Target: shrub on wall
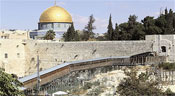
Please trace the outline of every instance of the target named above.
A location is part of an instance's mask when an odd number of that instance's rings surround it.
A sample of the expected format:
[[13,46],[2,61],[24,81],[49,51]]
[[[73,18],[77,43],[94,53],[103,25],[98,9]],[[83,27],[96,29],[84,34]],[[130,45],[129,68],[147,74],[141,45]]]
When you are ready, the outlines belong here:
[[159,64],[159,68],[161,68],[165,70],[175,70],[175,63],[161,63],[163,64]]

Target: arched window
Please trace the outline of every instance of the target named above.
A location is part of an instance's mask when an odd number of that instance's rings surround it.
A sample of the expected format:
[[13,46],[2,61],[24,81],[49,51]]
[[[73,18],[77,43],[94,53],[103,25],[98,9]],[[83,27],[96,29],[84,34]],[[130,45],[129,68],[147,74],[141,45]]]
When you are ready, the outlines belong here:
[[161,48],[162,52],[166,52],[166,47],[165,46],[161,46]]

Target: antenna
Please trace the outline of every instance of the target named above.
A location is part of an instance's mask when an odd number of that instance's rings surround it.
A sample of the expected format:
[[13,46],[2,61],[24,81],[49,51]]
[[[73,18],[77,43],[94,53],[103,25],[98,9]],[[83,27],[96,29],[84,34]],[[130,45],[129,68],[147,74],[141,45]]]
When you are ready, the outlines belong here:
[[[40,79],[39,66],[40,64],[38,63],[40,63],[39,59],[39,55],[37,55],[37,89],[36,96],[39,94],[40,88]],[[38,51],[37,52],[38,54]]]

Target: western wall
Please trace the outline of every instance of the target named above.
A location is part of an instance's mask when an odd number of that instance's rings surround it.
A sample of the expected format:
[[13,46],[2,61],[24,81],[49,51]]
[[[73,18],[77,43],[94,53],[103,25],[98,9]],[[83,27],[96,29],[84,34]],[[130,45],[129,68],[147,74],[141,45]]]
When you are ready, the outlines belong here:
[[63,63],[68,62],[84,60],[99,58],[111,57],[118,56],[129,56],[141,53],[148,52],[155,52],[159,55],[167,56],[168,57],[168,61],[174,62],[175,58],[174,54],[175,50],[174,46],[175,36],[173,35],[149,35],[151,36],[146,36],[146,40],[134,41],[102,41],[80,42],[61,42],[55,41],[37,40],[33,40],[11,39],[0,39],[0,67],[4,68],[6,72],[16,74],[20,77],[22,77],[33,73],[36,72],[37,56],[39,56],[40,66],[40,70],[44,70]]
[[152,51],[151,44],[151,42],[141,41],[121,41],[115,42],[117,41],[111,42],[113,41],[95,42],[62,42],[62,43],[38,41],[28,41],[26,45],[25,50],[27,52],[26,57],[26,64],[27,64],[25,69],[26,69],[27,74],[32,74],[30,73],[36,72],[36,60],[37,54],[38,54],[41,61],[40,64],[40,68],[41,70],[49,68],[62,63],[75,61],[92,59],[96,58],[100,58],[118,56],[128,56],[145,52]]

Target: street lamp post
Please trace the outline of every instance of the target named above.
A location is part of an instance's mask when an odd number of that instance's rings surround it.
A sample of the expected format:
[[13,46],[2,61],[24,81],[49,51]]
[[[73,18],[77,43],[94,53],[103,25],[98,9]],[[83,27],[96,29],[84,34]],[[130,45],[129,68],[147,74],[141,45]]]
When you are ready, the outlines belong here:
[[36,96],[39,94],[40,86],[40,80],[39,67],[39,55],[37,55],[37,89]]

